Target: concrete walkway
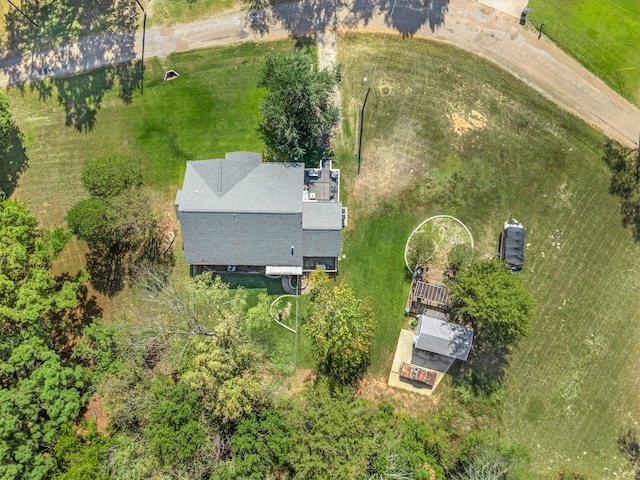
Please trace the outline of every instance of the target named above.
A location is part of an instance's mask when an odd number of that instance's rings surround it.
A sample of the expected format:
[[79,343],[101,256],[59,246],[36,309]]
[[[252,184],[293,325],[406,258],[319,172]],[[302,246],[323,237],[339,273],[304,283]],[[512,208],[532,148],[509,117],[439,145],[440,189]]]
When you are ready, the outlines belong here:
[[[168,27],[153,27],[147,30],[145,38],[145,59],[154,56],[165,57],[174,52],[239,42],[272,40],[299,34],[337,30],[386,32],[447,42],[469,50],[501,66],[558,104],[598,128],[609,136],[631,147],[637,144],[640,132],[640,111],[550,42],[521,27],[514,16],[471,0],[435,0],[417,4],[409,0],[399,0],[379,5],[367,0],[353,0],[342,3],[338,0],[303,0],[297,3],[283,4],[248,23],[246,13],[235,13],[222,17]],[[57,76],[119,62],[125,62],[140,56],[142,48],[142,32],[138,32],[133,40],[129,31],[119,37],[114,34],[108,41],[85,38],[73,45],[66,45],[58,51],[34,56],[16,56],[0,60],[0,86],[14,85],[49,76]],[[131,48],[122,47],[130,42]]]

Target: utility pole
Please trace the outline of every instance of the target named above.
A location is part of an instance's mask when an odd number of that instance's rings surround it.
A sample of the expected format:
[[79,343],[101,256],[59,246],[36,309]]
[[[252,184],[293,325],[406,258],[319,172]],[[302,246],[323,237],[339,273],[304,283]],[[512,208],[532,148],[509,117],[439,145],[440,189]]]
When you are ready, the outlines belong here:
[[[369,84],[365,96],[361,110],[360,121],[359,135],[358,142],[359,143],[358,148],[358,169],[357,173],[360,174],[361,162],[361,156],[362,142],[363,128],[365,109],[367,101],[371,88],[371,84]],[[368,77],[364,77],[365,82]]]

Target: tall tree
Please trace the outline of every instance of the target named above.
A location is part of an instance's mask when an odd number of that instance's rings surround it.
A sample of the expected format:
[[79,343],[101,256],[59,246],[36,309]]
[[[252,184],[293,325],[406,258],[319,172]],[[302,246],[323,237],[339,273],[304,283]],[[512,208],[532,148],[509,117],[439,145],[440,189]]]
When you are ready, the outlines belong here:
[[450,284],[453,307],[462,320],[471,324],[474,328],[477,336],[498,347],[507,347],[525,335],[535,314],[535,302],[533,297],[522,285],[522,275],[514,275],[500,260],[494,259],[474,262],[468,270],[462,270]]
[[84,388],[84,375],[81,368],[67,365],[53,349],[52,332],[58,327],[56,319],[64,316],[64,311],[78,303],[77,293],[85,274],[66,280],[56,279],[49,271],[49,267],[68,240],[68,234],[61,229],[50,231],[38,228],[36,219],[18,202],[6,199],[0,203],[0,478],[7,479],[18,478],[33,479],[49,477],[56,466],[51,453],[60,426],[77,417],[81,405]]
[[329,140],[333,129],[337,124],[339,117],[338,109],[331,101],[332,90],[341,82],[340,68],[318,70],[309,55],[300,51],[288,54],[277,53],[266,56],[258,85],[268,90],[260,105],[262,120],[260,126],[260,133],[272,155],[281,161],[292,161],[295,157],[311,165],[330,150]]
[[0,477],[4,479],[37,479],[48,478],[56,466],[51,453],[56,437],[61,426],[76,418],[83,403],[83,376],[81,368],[64,366],[59,356],[45,345],[44,341],[36,337],[31,337],[12,349],[10,355],[0,357],[0,440]]
[[123,251],[137,249],[153,240],[157,234],[157,220],[151,208],[148,194],[143,190],[127,190],[116,196],[106,198],[94,197],[80,201],[71,208],[67,215],[67,222],[70,230],[82,240],[86,241],[92,248],[100,247],[113,248]]
[[197,397],[182,382],[167,388],[163,393],[163,398],[157,402],[150,414],[150,420],[144,429],[145,435],[148,439],[151,450],[156,453],[161,462],[169,464],[188,460],[197,450],[199,445],[205,439],[205,430],[200,421],[200,410]]
[[331,280],[324,271],[318,270],[312,274],[311,281],[314,286],[311,295],[311,300],[305,325],[305,332],[311,338],[312,350],[319,372],[342,384],[349,384],[358,380],[368,365],[369,361],[369,348],[374,335],[375,325],[373,311],[369,303],[358,298],[348,284],[344,280],[338,283]]
[[[230,434],[241,419],[258,411],[267,403],[262,384],[256,372],[262,362],[239,328],[244,309],[244,293],[242,289],[232,290],[217,277],[202,275],[180,285],[168,271],[146,270],[141,281],[136,287],[144,303],[136,316],[117,325],[121,333],[129,332],[130,336],[121,335],[117,341],[130,342],[128,348],[119,347],[115,350],[124,358],[117,363],[118,371],[104,374],[99,390],[116,433],[125,437],[143,436],[146,441],[136,446],[127,441],[110,452],[107,460],[109,473],[118,478],[130,470],[147,469],[147,476],[174,478],[208,478],[216,463],[228,454]],[[174,413],[180,410],[187,414]]]
[[49,271],[49,266],[68,241],[68,233],[59,228],[49,231],[38,228],[36,219],[18,202],[11,200],[0,201],[0,338],[6,342],[0,349],[7,348],[6,338],[19,334],[24,338],[27,333],[47,338],[54,327],[53,315],[61,312],[77,303],[77,292],[82,282],[86,279],[84,273],[68,280],[60,281],[53,277]]

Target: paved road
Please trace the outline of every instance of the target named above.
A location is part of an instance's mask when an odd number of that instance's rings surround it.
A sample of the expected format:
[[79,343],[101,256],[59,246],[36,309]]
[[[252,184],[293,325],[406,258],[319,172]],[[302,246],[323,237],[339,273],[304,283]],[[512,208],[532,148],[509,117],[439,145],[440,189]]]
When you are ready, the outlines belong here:
[[[335,29],[343,30],[387,32],[447,42],[477,53],[506,69],[541,93],[598,128],[611,137],[631,147],[636,146],[640,135],[640,111],[587,71],[545,38],[539,39],[536,33],[523,29],[516,18],[482,5],[473,0],[434,0],[427,2],[412,0],[383,0],[374,4],[372,0],[303,0],[295,3],[281,5],[263,16],[254,17],[253,30],[248,23],[246,14],[241,12],[217,18],[169,27],[154,27],[147,29],[145,37],[145,59],[154,56],[165,57],[173,52],[247,41],[267,41],[298,34]],[[16,57],[0,60],[0,85],[20,84],[28,80],[49,76],[56,76],[118,62],[125,62],[140,56],[142,48],[142,33],[138,32],[133,40],[130,32],[119,38],[85,38],[75,44],[35,57]]]

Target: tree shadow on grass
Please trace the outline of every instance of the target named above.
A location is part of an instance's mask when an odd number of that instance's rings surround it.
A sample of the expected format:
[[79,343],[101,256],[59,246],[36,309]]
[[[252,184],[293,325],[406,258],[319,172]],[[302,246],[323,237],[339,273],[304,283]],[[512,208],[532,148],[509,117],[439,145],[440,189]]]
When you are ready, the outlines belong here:
[[626,228],[631,227],[633,236],[636,241],[640,241],[640,150],[631,149],[611,141],[607,141],[604,146],[603,159],[607,165],[612,175],[609,188],[610,194],[618,197],[619,201],[622,225]]
[[454,386],[466,386],[472,389],[475,395],[489,395],[495,391],[503,383],[506,367],[508,363],[508,348],[503,348],[495,347],[481,340],[476,338],[472,349],[466,362],[456,362],[449,371]]
[[90,275],[90,282],[95,290],[111,298],[124,289],[127,270],[125,262],[125,254],[120,247],[104,248],[93,247],[86,255],[86,266],[87,270]]
[[[0,57],[0,68],[7,77],[9,85],[24,91],[26,83],[31,81],[31,90],[37,91],[42,100],[56,95],[59,103],[65,108],[65,124],[78,130],[88,132],[95,127],[97,113],[105,93],[115,86],[119,86],[119,96],[126,103],[131,102],[135,90],[141,82],[142,66],[136,59],[134,48],[136,26],[139,22],[140,11],[134,0],[63,0],[43,2],[39,0],[22,0],[21,9],[36,25],[14,8],[9,9],[5,17],[7,33]],[[81,75],[74,72],[90,72]]]
[[10,148],[5,152],[0,155],[1,160],[0,165],[0,189],[2,193],[8,197],[12,195],[17,185],[21,173],[26,170],[28,163],[28,159],[25,148],[23,144],[23,136],[17,125],[12,124],[11,129],[9,142]]
[[270,27],[280,21],[292,36],[308,33],[324,31],[341,25],[350,26],[361,24],[367,25],[376,13],[380,13],[385,20],[385,24],[405,37],[412,36],[426,24],[432,32],[444,24],[445,17],[448,10],[449,0],[384,0],[378,3],[371,0],[357,0],[353,3],[342,0],[304,0],[296,2],[284,2],[280,0],[244,0],[244,6],[247,11],[246,26],[255,33],[263,35],[269,32]]
[[139,279],[138,272],[143,271],[142,266],[173,265],[174,260],[170,250],[163,256],[161,252],[162,243],[159,230],[142,245],[134,246],[127,246],[123,244],[118,244],[109,248],[105,247],[91,246],[89,252],[85,255],[86,261],[86,268],[90,276],[90,283],[95,290],[111,298],[123,290],[127,284],[134,285]]

